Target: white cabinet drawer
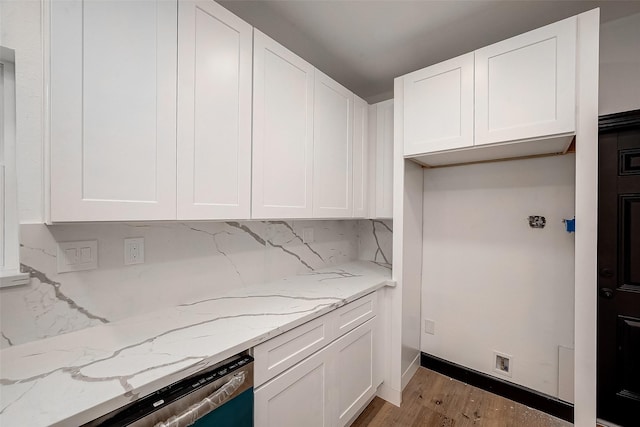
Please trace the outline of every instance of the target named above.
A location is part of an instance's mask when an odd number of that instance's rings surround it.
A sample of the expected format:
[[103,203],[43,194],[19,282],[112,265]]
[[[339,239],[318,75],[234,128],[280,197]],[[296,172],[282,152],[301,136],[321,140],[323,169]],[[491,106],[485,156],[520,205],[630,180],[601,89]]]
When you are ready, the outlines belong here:
[[254,347],[254,383],[256,388],[301,361],[327,345],[375,316],[377,307],[377,298],[376,293],[372,293],[320,317],[293,329]]
[[362,324],[376,315],[377,305],[376,293],[372,293],[348,304],[336,310],[332,313],[334,317],[333,325],[335,338],[338,338]]
[[257,387],[275,376],[289,368],[328,344],[332,340],[333,332],[330,323],[330,314],[313,320],[257,346],[254,349],[255,362],[254,367],[254,383]]

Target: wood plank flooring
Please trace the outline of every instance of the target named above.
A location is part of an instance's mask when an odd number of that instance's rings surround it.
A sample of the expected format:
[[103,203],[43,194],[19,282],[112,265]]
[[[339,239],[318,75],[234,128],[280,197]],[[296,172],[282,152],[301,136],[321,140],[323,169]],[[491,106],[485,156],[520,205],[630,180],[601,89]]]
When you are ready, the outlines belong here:
[[413,427],[465,427],[469,426],[506,427],[567,427],[573,425],[565,421],[491,393],[471,386],[424,368],[420,368],[403,393],[403,404],[399,408],[377,397],[372,401],[351,427],[376,426]]

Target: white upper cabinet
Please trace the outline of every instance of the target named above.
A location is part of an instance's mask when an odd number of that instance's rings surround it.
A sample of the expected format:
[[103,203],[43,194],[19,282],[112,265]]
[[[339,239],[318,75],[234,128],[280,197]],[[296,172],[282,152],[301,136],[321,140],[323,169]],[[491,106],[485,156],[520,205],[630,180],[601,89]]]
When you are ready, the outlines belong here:
[[251,116],[252,90],[252,27],[216,3],[210,0],[198,0],[179,2],[178,31],[178,113],[177,166],[177,219],[199,220],[210,219],[250,219],[251,181]]
[[352,160],[353,140],[352,128],[353,124],[353,94],[345,88],[316,69],[315,74],[314,109],[313,174],[313,218],[351,217],[353,213],[353,198],[352,194],[353,176]]
[[252,218],[310,218],[313,212],[312,203],[313,165],[314,67],[259,31],[254,29],[253,122]]
[[475,93],[476,99],[475,122],[475,144],[479,145],[556,135],[575,131],[575,82],[577,17],[573,17],[475,51]]
[[408,156],[423,153],[473,146],[474,54],[470,53],[409,74],[404,77],[404,153]]
[[353,143],[353,217],[358,218],[366,218],[368,211],[368,162],[369,147],[368,134],[368,104],[362,99],[354,95]]
[[577,18],[573,17],[512,38],[427,68],[400,77],[398,86],[403,108],[400,121],[403,125],[402,140],[404,155],[424,165],[437,166],[560,153],[565,153],[575,132],[576,40]]
[[176,110],[177,2],[164,0],[118,1],[66,1],[51,1],[50,64],[50,79],[51,221],[142,220],[176,219]]
[[374,185],[370,207],[369,217],[374,218],[392,218],[393,214],[393,170],[394,136],[394,100],[388,100],[373,105],[370,114],[370,120],[373,122],[374,134],[370,136],[371,150],[373,151],[370,155],[370,167],[374,172],[371,176],[373,181],[371,185]]

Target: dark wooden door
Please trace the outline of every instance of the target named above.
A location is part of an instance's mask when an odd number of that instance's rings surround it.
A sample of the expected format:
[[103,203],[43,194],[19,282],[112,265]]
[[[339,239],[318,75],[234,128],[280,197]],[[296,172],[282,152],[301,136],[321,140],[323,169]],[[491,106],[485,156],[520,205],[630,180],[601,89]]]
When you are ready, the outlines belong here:
[[599,145],[598,278],[598,375],[598,417],[623,426],[640,426],[640,126],[627,128],[623,130],[616,129],[600,132]]

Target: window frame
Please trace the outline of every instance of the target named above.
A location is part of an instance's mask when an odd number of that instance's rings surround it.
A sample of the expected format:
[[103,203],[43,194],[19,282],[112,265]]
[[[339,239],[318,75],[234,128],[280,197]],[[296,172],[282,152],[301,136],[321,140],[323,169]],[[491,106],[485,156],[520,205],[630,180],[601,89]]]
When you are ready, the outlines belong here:
[[21,285],[29,283],[29,275],[20,272],[19,251],[19,225],[17,195],[16,150],[16,96],[15,73],[15,52],[11,49],[0,46],[0,114],[1,118],[0,125],[0,247],[0,288]]

